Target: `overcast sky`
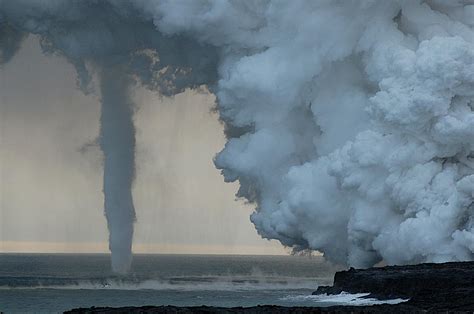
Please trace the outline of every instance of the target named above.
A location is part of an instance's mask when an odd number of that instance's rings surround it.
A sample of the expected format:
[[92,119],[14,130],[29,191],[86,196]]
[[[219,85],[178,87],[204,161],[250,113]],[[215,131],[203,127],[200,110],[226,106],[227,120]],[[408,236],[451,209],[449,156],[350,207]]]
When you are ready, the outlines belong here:
[[[103,209],[101,151],[95,143],[99,130],[99,94],[85,95],[76,88],[74,69],[62,57],[42,55],[37,39],[31,35],[14,59],[0,69],[0,251],[47,252],[99,252],[107,250],[107,232]],[[215,98],[207,92],[188,91],[173,98],[162,98],[138,87],[134,96],[137,106],[135,120],[137,131],[137,176],[134,189],[135,206],[137,213],[134,247],[135,252],[271,254],[285,254],[286,250],[276,242],[260,239],[250,221],[251,206],[235,200],[236,184],[224,183],[223,179],[212,163],[212,158],[224,145],[223,129],[211,109]]]

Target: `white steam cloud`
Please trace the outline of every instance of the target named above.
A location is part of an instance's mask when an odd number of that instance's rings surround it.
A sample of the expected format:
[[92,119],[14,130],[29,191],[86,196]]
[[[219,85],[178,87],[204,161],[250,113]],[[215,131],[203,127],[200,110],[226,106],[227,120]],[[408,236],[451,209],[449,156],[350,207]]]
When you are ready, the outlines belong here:
[[[41,35],[44,50],[62,54],[76,66],[81,89],[88,90],[91,70],[101,71],[102,113],[101,145],[105,154],[104,191],[114,269],[125,272],[129,265],[134,213],[130,189],[133,179],[133,107],[127,94],[134,80],[167,96],[205,83],[217,96],[217,106],[229,140],[214,161],[227,181],[240,181],[238,194],[257,205],[251,219],[262,237],[278,240],[296,250],[320,250],[332,262],[366,267],[383,260],[390,264],[474,259],[474,1],[469,0],[229,1],[160,1],[138,0],[132,1],[0,0],[0,59],[6,63],[14,54],[26,32]],[[108,115],[116,124],[107,128]]]

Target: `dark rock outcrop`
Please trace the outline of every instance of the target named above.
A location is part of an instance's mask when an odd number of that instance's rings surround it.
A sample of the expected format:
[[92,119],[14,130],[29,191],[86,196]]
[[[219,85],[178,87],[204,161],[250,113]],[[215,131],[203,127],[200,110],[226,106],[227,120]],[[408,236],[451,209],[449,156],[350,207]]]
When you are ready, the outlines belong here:
[[105,308],[74,309],[68,313],[243,313],[380,313],[474,313],[474,262],[457,262],[455,263],[433,264],[424,264],[404,266],[391,266],[357,270],[352,268],[335,274],[333,286],[326,286],[320,287],[312,294],[338,294],[343,291],[351,293],[370,293],[369,297],[374,297],[380,299],[390,299],[397,298],[410,299],[406,302],[392,305],[387,304],[368,306],[333,306],[324,308],[310,307],[286,307],[267,305],[243,308],[244,307],[226,308],[201,306],[197,307],[151,306],[143,307]]
[[325,308],[309,307],[287,307],[271,305],[261,305],[252,307],[235,307],[231,308],[200,306],[186,307],[166,306],[154,306],[132,307],[111,308],[107,307],[96,307],[85,309],[75,309],[66,313],[103,314],[110,314],[114,313],[122,314],[131,313],[135,314],[150,313],[181,314],[199,313],[200,314],[228,314],[243,313],[258,314],[281,313],[285,314],[290,313],[311,313],[315,314],[324,313],[355,313],[359,314],[366,313],[426,313],[426,311],[422,311],[414,307],[409,306],[395,307],[389,305],[363,306],[334,306]]
[[343,291],[351,293],[370,293],[369,297],[374,297],[380,299],[392,299],[397,298],[410,299],[403,305],[411,305],[421,309],[428,309],[444,310],[453,309],[474,311],[474,262],[454,262],[438,264],[424,264],[401,266],[392,266],[364,269],[351,269],[335,273],[333,286],[321,286],[312,294],[338,294]]

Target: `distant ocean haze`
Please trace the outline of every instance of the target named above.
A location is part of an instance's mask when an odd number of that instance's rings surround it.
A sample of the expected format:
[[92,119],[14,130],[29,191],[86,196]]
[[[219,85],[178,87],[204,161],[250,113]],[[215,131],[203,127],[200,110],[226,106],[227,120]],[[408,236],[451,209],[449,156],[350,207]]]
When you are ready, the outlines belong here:
[[336,268],[325,262],[321,256],[273,256],[229,255],[135,255],[130,273],[126,275],[117,275],[110,271],[110,256],[105,254],[0,254],[0,310],[8,312],[39,311],[62,311],[77,307],[103,306],[158,305],[196,305],[235,306],[265,304],[298,305],[315,305],[315,300],[307,297],[320,285],[331,284]]

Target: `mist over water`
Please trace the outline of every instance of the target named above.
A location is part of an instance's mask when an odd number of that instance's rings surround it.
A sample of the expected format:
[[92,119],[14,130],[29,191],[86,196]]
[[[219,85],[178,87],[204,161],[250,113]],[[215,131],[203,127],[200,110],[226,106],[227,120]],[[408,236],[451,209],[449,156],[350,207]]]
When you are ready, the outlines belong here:
[[101,147],[104,153],[104,191],[114,269],[124,273],[130,264],[134,214],[131,188],[134,169],[133,107],[127,94],[132,80],[152,90],[171,96],[185,89],[205,85],[217,96],[217,110],[225,126],[228,143],[214,160],[227,182],[238,181],[241,187],[236,195],[256,205],[251,219],[262,237],[276,239],[295,250],[320,250],[330,262],[367,268],[381,261],[391,264],[469,260],[474,257],[474,112],[474,3],[470,1],[435,0],[349,1],[94,1],[18,1],[0,0],[1,60],[6,63],[15,53],[27,33],[40,35],[44,51],[62,54],[77,68],[79,87],[87,92],[93,72],[101,73],[102,108]]
[[[307,305],[325,304],[323,300],[304,299],[320,284],[329,284],[336,269],[319,256],[310,257],[282,256],[190,255],[136,255],[132,266],[127,275],[118,275],[110,270],[109,257],[103,254],[78,255],[60,254],[38,254],[28,255],[0,254],[0,306],[3,312],[59,312],[79,307],[104,306],[182,305],[196,305],[235,306],[265,304]],[[32,262],[36,267],[28,267]],[[327,305],[336,303],[330,301]]]

